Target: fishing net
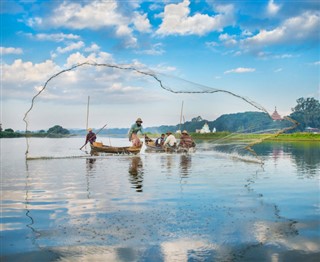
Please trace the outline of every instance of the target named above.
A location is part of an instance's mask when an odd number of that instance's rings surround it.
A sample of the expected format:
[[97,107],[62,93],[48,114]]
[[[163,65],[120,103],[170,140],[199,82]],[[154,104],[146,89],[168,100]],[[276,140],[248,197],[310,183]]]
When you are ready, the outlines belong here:
[[[150,69],[141,64],[125,65],[102,63],[98,63],[91,61],[86,61],[60,71],[50,77],[32,98],[31,105],[25,114],[23,119],[26,127],[26,134],[29,134],[29,117],[35,106],[35,101],[39,99],[45,94],[46,88],[50,90],[49,95],[58,98],[72,101],[70,94],[79,93],[96,95],[97,104],[107,102],[99,94],[99,85],[102,89],[101,82],[105,85],[107,83],[122,82],[126,88],[136,88],[133,86],[140,86],[136,90],[140,91],[140,96],[149,95],[155,90],[161,90],[175,95],[212,96],[218,93],[226,95],[226,100],[233,98],[252,108],[253,111],[258,112],[264,116],[267,125],[252,121],[242,126],[240,130],[236,130],[226,133],[217,133],[217,136],[208,137],[203,145],[197,149],[205,152],[214,150],[215,151],[236,156],[240,158],[245,157],[250,160],[249,155],[260,162],[262,162],[254,148],[254,146],[266,140],[277,136],[291,129],[295,128],[298,124],[296,121],[288,117],[283,117],[282,121],[273,121],[269,112],[261,105],[246,97],[227,90],[210,87],[192,82],[176,76],[171,75],[158,71]],[[87,81],[90,90],[82,89],[77,89],[77,84],[75,83],[68,86],[68,91],[62,96],[50,89],[53,86],[59,86],[64,77],[72,78],[77,71],[78,81]],[[107,101],[109,104],[124,103],[121,99],[121,96],[115,96]],[[36,159],[29,156],[29,137],[26,135],[27,144],[26,155],[26,159]],[[121,87],[113,86],[113,91],[120,91]],[[158,112],[159,115],[164,112]],[[96,88],[91,86],[98,86]],[[48,96],[48,90],[46,95]]]

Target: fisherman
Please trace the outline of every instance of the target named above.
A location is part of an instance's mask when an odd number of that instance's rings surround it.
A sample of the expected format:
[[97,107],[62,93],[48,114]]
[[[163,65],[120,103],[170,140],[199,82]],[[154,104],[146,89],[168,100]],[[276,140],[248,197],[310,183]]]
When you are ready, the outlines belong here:
[[186,148],[188,148],[195,147],[195,143],[192,138],[188,133],[186,130],[184,130],[181,135],[179,145],[179,147]]
[[96,135],[92,130],[92,128],[89,128],[88,130],[88,134],[86,136],[86,140],[85,144],[87,144],[89,141],[91,145],[92,144],[96,141]]
[[165,139],[165,135],[163,132],[160,137],[156,139],[155,144],[156,146],[161,147],[164,143]]
[[166,148],[172,148],[172,149],[176,148],[177,142],[176,138],[174,136],[171,131],[167,131],[166,134],[167,136],[163,144],[163,147]]
[[131,127],[128,134],[129,140],[130,141],[132,142],[132,145],[137,147],[141,146],[141,142],[137,134],[139,131],[141,134],[145,134],[144,133],[142,125],[143,122],[141,118],[138,118],[134,124]]

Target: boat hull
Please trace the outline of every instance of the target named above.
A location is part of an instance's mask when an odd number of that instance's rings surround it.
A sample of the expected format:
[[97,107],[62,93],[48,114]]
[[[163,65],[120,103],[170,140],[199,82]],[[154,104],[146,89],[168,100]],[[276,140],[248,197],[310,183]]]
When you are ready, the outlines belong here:
[[126,147],[116,147],[103,145],[102,143],[93,143],[95,144],[91,144],[91,154],[97,153],[101,152],[100,153],[121,154],[136,154],[140,153],[142,146],[142,145],[139,147],[132,147],[134,146]]

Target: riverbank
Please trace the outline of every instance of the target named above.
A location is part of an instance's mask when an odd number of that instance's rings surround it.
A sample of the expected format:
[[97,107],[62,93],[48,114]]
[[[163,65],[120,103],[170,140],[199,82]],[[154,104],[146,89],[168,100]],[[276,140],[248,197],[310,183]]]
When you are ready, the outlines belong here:
[[282,134],[277,136],[274,134],[240,134],[225,132],[218,132],[214,133],[203,134],[195,133],[191,133],[191,135],[194,139],[207,140],[214,140],[223,139],[223,138],[235,140],[250,139],[261,139],[271,141],[315,141],[320,142],[320,134],[306,133],[302,133]]

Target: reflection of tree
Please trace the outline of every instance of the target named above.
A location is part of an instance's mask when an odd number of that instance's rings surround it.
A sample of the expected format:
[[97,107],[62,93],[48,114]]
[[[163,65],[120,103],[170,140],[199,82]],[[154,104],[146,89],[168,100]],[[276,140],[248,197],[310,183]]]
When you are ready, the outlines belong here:
[[139,156],[135,156],[131,158],[133,159],[132,160],[129,166],[129,180],[133,186],[136,190],[136,192],[143,192],[143,188],[142,190],[143,184],[143,164],[141,159]]
[[302,142],[300,143],[292,143],[292,148],[291,146],[290,151],[292,155],[292,157],[295,162],[297,166],[299,171],[303,174],[301,175],[306,174],[306,176],[310,178],[315,176],[320,167],[320,143],[318,142]]
[[[300,175],[305,175],[310,178],[310,177],[314,177],[319,169],[320,165],[320,142],[271,142],[269,143],[264,143],[256,146],[255,149],[258,155],[268,155],[273,157],[275,161],[280,159],[286,155],[291,157],[292,161],[294,161],[296,165]],[[279,157],[278,152],[281,152],[282,156]]]
[[182,176],[188,176],[189,169],[191,168],[191,157],[190,155],[182,154],[180,157],[180,167]]

